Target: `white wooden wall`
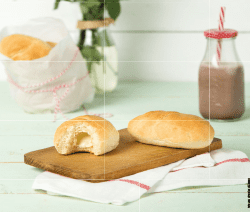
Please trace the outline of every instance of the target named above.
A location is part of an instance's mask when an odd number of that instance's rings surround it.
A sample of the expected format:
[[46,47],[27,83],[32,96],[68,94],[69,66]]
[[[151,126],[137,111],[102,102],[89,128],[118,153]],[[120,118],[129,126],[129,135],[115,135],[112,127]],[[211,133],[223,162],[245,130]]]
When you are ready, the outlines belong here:
[[[199,64],[204,54],[205,50],[206,41],[203,35],[204,30],[218,27],[218,19],[220,6],[226,6],[226,18],[225,27],[235,29],[239,31],[239,35],[236,41],[237,50],[245,68],[245,80],[250,82],[250,0],[144,0],[129,0],[121,2],[122,8],[122,13],[115,25],[111,27],[113,36],[117,45],[119,56],[119,79],[136,80],[169,81],[197,81]],[[81,18],[81,14],[78,5],[73,3],[62,2],[58,10],[53,10],[54,0],[0,0],[0,29],[7,25],[15,25],[26,21],[31,18],[47,16],[52,16],[62,19],[72,34],[74,40],[78,40],[78,32],[76,29],[76,22]],[[7,79],[0,64],[0,80]]]

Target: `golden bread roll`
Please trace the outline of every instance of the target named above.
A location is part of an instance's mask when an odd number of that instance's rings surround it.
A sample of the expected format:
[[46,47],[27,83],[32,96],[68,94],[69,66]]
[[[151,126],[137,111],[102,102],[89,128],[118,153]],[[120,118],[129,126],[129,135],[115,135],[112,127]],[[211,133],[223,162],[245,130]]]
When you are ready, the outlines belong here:
[[0,52],[4,55],[16,61],[17,60],[32,60],[40,58],[45,56],[49,54],[50,50],[52,49],[50,45],[47,43],[39,39],[25,35],[17,34],[13,34],[2,39],[0,45]]
[[184,114],[178,112],[156,111],[151,111],[135,118],[130,121],[128,125],[128,130],[131,135],[140,142],[148,144],[171,147],[175,148],[196,149],[202,148],[206,147],[210,145],[214,137],[214,130],[209,122],[199,117],[194,115]]
[[89,152],[95,155],[101,155],[111,151],[117,147],[119,143],[119,133],[112,124],[108,121],[100,117],[91,115],[83,115],[85,116],[80,116],[65,122],[60,125],[57,129],[54,136],[54,145],[58,153],[66,155],[71,154],[77,152]]
[[46,43],[52,48],[56,46],[58,44],[56,43],[47,41]]

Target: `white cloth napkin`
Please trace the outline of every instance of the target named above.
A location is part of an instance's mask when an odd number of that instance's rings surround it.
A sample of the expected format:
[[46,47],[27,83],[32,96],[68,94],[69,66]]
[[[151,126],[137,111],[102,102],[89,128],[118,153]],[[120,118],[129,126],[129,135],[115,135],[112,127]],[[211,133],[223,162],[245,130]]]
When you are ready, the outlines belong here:
[[250,162],[246,154],[240,151],[225,149],[220,149],[184,160],[183,160],[160,167],[142,172],[115,180],[99,183],[91,183],[80,180],[72,179],[45,171],[37,176],[33,184],[32,188],[45,190],[48,194],[55,195],[62,195],[74,197],[101,203],[109,203],[117,205],[122,205],[128,202],[134,201],[140,198],[143,194],[148,193],[164,191],[190,186],[213,185],[224,185],[245,184],[250,176]]

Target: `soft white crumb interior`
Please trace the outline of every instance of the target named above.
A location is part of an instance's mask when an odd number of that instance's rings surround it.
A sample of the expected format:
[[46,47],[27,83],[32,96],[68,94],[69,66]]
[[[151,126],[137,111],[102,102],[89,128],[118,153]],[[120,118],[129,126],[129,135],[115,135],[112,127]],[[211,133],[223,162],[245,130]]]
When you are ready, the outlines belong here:
[[99,139],[95,132],[95,129],[90,125],[85,124],[87,123],[80,123],[82,124],[78,124],[68,127],[66,132],[59,143],[60,145],[57,146],[61,154],[70,154],[74,152],[84,151],[91,152],[95,152],[95,142]]
[[80,133],[76,136],[77,142],[77,146],[81,148],[88,147],[92,147],[93,145],[91,136],[87,133],[86,132],[82,132]]

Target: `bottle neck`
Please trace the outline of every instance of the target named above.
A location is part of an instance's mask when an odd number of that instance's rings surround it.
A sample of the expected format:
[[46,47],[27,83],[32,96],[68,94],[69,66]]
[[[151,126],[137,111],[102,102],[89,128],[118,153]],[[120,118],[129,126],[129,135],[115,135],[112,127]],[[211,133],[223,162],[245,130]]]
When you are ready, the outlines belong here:
[[[229,38],[219,39],[207,38],[207,45],[205,54],[202,62],[207,62],[211,64],[211,65],[218,66],[218,59],[220,62],[220,64],[231,63],[232,63],[233,66],[233,63],[241,63],[236,50],[235,43],[235,38]],[[217,55],[220,54],[219,56]]]

